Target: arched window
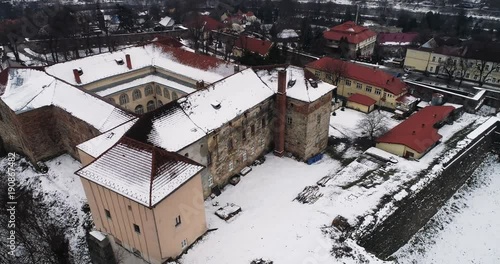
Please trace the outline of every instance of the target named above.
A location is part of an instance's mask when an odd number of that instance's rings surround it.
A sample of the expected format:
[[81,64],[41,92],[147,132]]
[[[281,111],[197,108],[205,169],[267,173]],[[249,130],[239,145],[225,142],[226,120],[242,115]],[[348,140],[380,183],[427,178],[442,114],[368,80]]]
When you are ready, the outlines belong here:
[[170,93],[167,88],[162,89],[165,91],[163,91],[164,95],[165,98],[170,99]]
[[162,94],[162,90],[160,86],[158,85],[157,84],[155,88],[156,90],[156,94],[161,96]]
[[154,101],[149,101],[147,104],[147,111],[149,112],[155,109],[155,105]]
[[114,99],[114,98],[111,97],[107,99],[108,101],[112,103],[116,103]]
[[129,96],[126,94],[121,94],[119,99],[120,103],[120,105],[123,105],[129,102]]
[[162,101],[158,100],[157,104],[158,106],[159,107],[163,105]]
[[144,113],[144,109],[142,105],[138,105],[137,107],[136,105],[135,112],[137,114],[142,114]]
[[145,96],[152,95],[153,93],[153,87],[151,85],[147,85],[145,89]]
[[172,92],[172,100],[177,100],[178,98],[177,94],[174,92]]
[[142,94],[140,90],[139,89],[135,89],[133,92],[133,99],[134,101],[139,99],[142,98]]

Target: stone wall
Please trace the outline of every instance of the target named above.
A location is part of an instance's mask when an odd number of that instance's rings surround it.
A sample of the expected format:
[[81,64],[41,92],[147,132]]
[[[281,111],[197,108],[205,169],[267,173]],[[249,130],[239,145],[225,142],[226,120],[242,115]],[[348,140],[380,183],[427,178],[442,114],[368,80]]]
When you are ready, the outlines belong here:
[[208,135],[208,144],[209,168],[213,177],[214,185],[224,186],[232,176],[238,173],[242,169],[252,163],[259,157],[267,153],[272,141],[274,101],[272,97],[247,111],[230,122]]
[[[381,224],[373,230],[359,239],[358,243],[372,253],[382,259],[386,259],[409,241],[411,237],[433,217],[450,197],[467,181],[473,172],[480,164],[483,160],[485,155],[493,148],[493,141],[497,134],[489,129],[470,143],[469,148],[464,151],[457,154],[454,159],[448,163],[443,172],[419,192],[404,199],[398,205],[398,209],[392,214]],[[497,122],[497,133],[500,132]]]
[[0,99],[0,139],[1,149],[6,152],[17,152],[22,153],[24,149],[22,139],[19,132],[20,128],[15,113]]

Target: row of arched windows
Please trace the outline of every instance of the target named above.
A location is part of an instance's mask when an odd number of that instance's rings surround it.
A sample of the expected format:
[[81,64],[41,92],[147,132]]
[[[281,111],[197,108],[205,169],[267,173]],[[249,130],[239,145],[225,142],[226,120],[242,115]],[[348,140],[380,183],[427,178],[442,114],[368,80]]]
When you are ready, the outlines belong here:
[[[147,104],[146,108],[147,112],[153,111],[156,107],[154,101],[152,100],[150,101],[148,101]],[[134,110],[136,114],[142,114],[144,113],[144,109],[143,105],[138,105]],[[162,101],[158,100],[157,102],[157,106],[159,107],[163,105]]]
[[[170,93],[167,88],[164,88],[163,91],[164,96],[168,99],[177,100],[178,96],[176,92],[172,92]],[[131,102],[130,101],[128,94],[123,93],[122,95],[121,93],[119,100],[121,105]],[[132,97],[133,101],[137,100],[142,98],[142,94],[140,90],[139,89],[135,89],[132,93]],[[149,85],[150,88],[149,91],[147,86],[145,92],[146,96],[152,94],[152,89]],[[157,86],[157,94],[162,94],[161,92],[161,88]],[[114,102],[114,101],[111,97],[111,101]]]

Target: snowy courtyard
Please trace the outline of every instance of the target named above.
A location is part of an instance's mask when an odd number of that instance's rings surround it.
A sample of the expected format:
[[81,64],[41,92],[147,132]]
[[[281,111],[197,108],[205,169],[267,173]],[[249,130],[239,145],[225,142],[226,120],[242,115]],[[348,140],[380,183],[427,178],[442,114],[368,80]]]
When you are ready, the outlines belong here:
[[[330,124],[329,135],[339,138],[347,138],[354,139],[361,136],[360,131],[357,127],[358,123],[364,118],[366,117],[366,114],[362,112],[347,108],[343,112],[339,109],[335,110],[336,115],[330,117]],[[385,111],[375,111],[374,114],[378,114],[379,113],[385,116],[385,122],[388,129],[391,129],[402,122],[391,118],[395,114]]]

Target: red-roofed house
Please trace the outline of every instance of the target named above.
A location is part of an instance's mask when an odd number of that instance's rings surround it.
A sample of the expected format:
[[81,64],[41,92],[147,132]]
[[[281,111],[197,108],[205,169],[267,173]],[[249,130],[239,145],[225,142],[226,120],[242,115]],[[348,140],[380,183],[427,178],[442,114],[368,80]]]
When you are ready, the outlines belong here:
[[374,108],[377,101],[368,96],[356,93],[350,96],[347,101],[347,107],[360,111],[367,113],[371,112]]
[[421,157],[439,142],[442,137],[438,132],[438,128],[444,124],[452,115],[455,108],[451,106],[428,106],[411,116],[406,120],[376,140],[376,147],[393,154],[407,158],[419,159]]
[[216,31],[221,30],[227,26],[223,23],[211,17],[204,15],[200,15],[187,20],[183,25],[193,31],[194,30],[198,30],[202,32],[203,32],[203,39],[208,39],[212,31]]
[[250,52],[264,57],[267,56],[273,44],[273,43],[267,40],[263,40],[243,35],[239,35],[241,36],[237,39],[235,41],[233,49],[233,55],[236,57],[242,57],[245,50]]
[[324,57],[306,65],[306,68],[312,72],[318,77],[324,81],[331,83],[338,86],[337,90],[338,95],[347,98],[354,94],[362,94],[376,100],[378,106],[392,109],[396,109],[397,103],[397,99],[406,94],[406,84],[399,79],[377,68],[366,66],[361,64],[325,57]]
[[340,51],[340,43],[341,39],[346,38],[348,45],[348,51],[347,55],[352,58],[356,57],[356,53],[359,51],[360,55],[364,57],[371,56],[373,52],[375,46],[377,35],[376,33],[365,27],[357,25],[353,21],[349,21],[342,24],[333,27],[323,33],[323,37],[325,38],[326,42],[326,46],[331,48],[338,52]]

